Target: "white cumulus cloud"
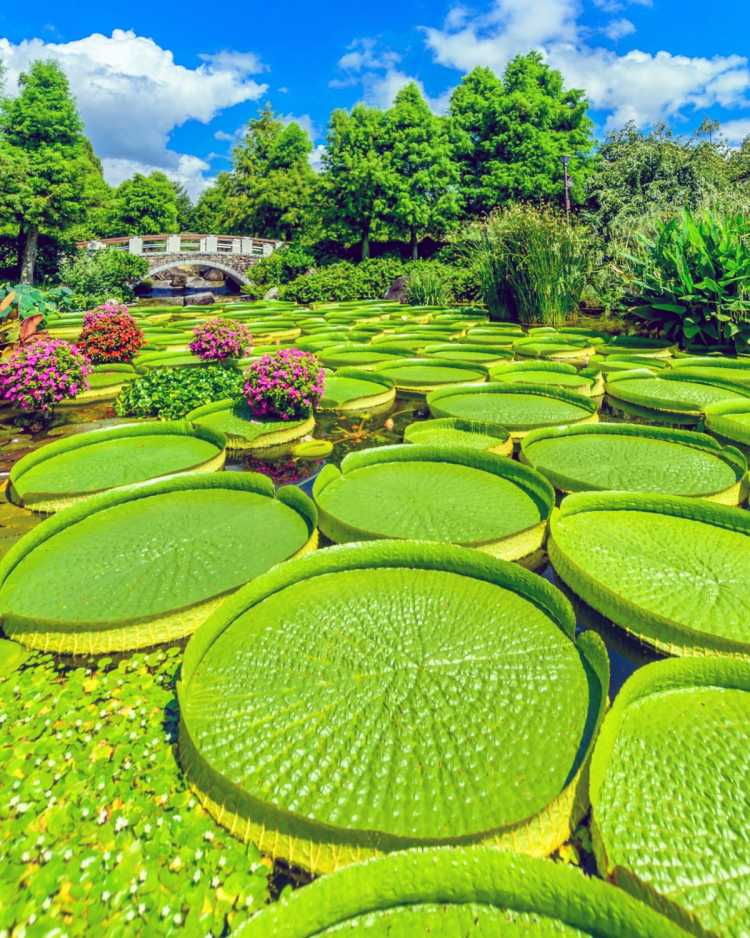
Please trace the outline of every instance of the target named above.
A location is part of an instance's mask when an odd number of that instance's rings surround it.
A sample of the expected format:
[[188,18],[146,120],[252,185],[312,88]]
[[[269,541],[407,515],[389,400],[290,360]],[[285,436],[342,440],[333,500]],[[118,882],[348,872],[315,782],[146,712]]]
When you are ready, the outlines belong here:
[[88,134],[103,163],[108,180],[116,183],[128,165],[146,173],[158,168],[184,183],[193,196],[207,184],[204,174],[208,166],[198,158],[169,149],[169,134],[177,127],[191,120],[208,123],[223,109],[260,98],[268,88],[251,77],[265,69],[255,53],[226,50],[201,56],[202,64],[192,68],[175,63],[172,52],[159,46],[155,41],[128,30],[115,29],[110,36],[95,33],[76,41],[57,43],[34,38],[16,44],[0,37],[0,60],[6,67],[6,89],[13,95],[17,89],[19,76],[37,59],[53,59],[61,65],[69,80]]

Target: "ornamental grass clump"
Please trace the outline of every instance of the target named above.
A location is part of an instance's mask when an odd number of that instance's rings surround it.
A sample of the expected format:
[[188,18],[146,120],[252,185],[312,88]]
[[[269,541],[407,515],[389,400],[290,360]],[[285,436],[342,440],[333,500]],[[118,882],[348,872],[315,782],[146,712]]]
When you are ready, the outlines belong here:
[[51,414],[56,404],[68,398],[74,398],[89,387],[88,378],[92,369],[89,360],[76,345],[57,339],[45,339],[39,338],[27,345],[18,347],[0,365],[0,399],[11,403],[26,413],[47,417]]
[[82,331],[78,340],[79,347],[93,363],[130,363],[144,343],[144,336],[135,319],[128,311],[127,306],[114,303],[107,303],[85,314]]
[[248,351],[252,343],[252,335],[247,326],[225,318],[216,318],[198,325],[193,330],[194,338],[190,345],[191,352],[205,361],[221,361],[240,357]]
[[285,420],[298,419],[309,416],[320,400],[324,390],[324,371],[319,361],[313,354],[297,349],[287,349],[265,355],[251,364],[245,373],[244,397],[252,414],[257,417]]

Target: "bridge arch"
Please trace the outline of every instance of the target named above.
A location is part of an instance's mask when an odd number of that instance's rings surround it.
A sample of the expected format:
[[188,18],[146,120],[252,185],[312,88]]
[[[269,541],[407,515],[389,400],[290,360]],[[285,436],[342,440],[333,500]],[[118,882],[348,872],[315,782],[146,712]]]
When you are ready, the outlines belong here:
[[209,258],[194,256],[186,260],[184,257],[172,259],[156,265],[150,268],[143,279],[147,280],[154,275],[168,270],[186,266],[203,267],[220,270],[241,287],[249,282],[249,277],[225,263]]

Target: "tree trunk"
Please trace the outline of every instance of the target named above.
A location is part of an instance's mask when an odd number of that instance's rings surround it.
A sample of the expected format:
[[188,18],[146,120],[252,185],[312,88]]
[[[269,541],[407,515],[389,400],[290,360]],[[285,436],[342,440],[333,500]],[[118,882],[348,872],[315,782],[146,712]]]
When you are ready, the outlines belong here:
[[20,279],[20,283],[30,284],[34,283],[35,266],[37,255],[39,230],[34,227],[30,227],[24,232]]
[[419,244],[416,230],[413,229],[411,232],[411,239],[410,243],[411,247],[411,256],[412,260],[418,260],[419,256]]
[[370,229],[369,226],[362,232],[361,253],[361,259],[366,261],[370,256]]

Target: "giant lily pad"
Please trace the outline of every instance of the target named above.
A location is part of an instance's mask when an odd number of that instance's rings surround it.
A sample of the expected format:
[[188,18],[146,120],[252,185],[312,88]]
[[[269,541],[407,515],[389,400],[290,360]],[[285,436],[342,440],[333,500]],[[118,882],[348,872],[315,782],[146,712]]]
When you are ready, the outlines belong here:
[[750,802],[750,666],[715,658],[657,661],[638,671],[623,687],[602,729],[591,766],[592,827],[598,864],[602,874],[687,926],[691,933],[743,937],[750,933],[750,839],[746,836]]
[[522,361],[509,363],[490,368],[490,380],[494,382],[535,384],[565,388],[584,395],[597,396],[604,393],[604,381],[600,374],[592,375],[583,375],[572,365],[561,362],[545,361]]
[[370,368],[380,363],[385,362],[397,361],[405,356],[402,353],[380,349],[376,346],[362,343],[343,343],[327,347],[319,352],[317,356],[326,367],[333,368],[345,367]]
[[713,433],[727,440],[745,447],[750,447],[750,399],[719,402],[705,407],[705,427]]
[[750,516],[746,511],[697,499],[653,494],[608,492],[570,494],[552,516],[548,546],[549,556],[559,576],[589,605],[621,627],[653,647],[674,655],[721,654],[738,657],[750,657],[750,598],[745,584],[750,576]]
[[501,455],[513,455],[513,442],[508,432],[494,424],[451,418],[437,418],[429,420],[418,420],[408,425],[404,431],[404,442],[434,446],[460,446],[492,452]]
[[17,542],[0,561],[0,615],[6,634],[32,647],[71,653],[93,653],[150,646],[189,634],[220,604],[224,597],[275,564],[315,545],[315,507],[298,489],[290,487],[274,495],[273,483],[256,473],[196,473],[130,486],[90,497],[42,522]]
[[324,394],[319,403],[318,410],[325,411],[355,412],[359,411],[384,412],[391,408],[395,400],[396,391],[392,380],[373,371],[366,371],[350,368],[338,369],[335,374],[326,378]]
[[471,384],[484,382],[487,377],[487,370],[479,364],[466,364],[454,361],[435,358],[405,358],[400,361],[384,363],[375,366],[374,370],[379,374],[389,377],[399,391],[424,394],[441,387],[454,384]]
[[402,936],[470,936],[474,938],[543,938],[547,936],[613,938],[687,938],[687,932],[619,889],[558,864],[485,847],[459,848],[411,849],[347,868],[322,878],[265,909],[235,933],[242,938],[312,938],[337,934],[365,934],[374,938]]
[[205,807],[234,834],[287,861],[322,872],[371,856],[414,845],[487,842],[538,855],[548,854],[562,842],[585,806],[581,778],[606,698],[607,658],[601,641],[590,632],[575,640],[575,617],[563,595],[539,576],[476,551],[436,543],[383,541],[332,548],[277,567],[232,598],[195,634],[186,651],[179,691],[181,760]]
[[207,428],[195,427],[186,422],[127,424],[64,437],[29,453],[14,464],[10,474],[9,498],[35,511],[54,512],[92,494],[121,486],[191,471],[215,471],[223,468],[225,456],[225,440],[223,436]]
[[286,447],[312,432],[316,423],[313,416],[296,420],[259,420],[254,417],[244,401],[237,402],[230,399],[225,399],[200,406],[187,414],[186,419],[202,427],[224,434],[227,440],[227,445],[230,450],[253,451],[267,451]]
[[510,431],[513,438],[520,438],[532,429],[547,426],[554,426],[598,419],[597,407],[590,397],[559,388],[494,382],[476,387],[461,387],[440,389],[430,394],[426,400],[433,416],[479,420],[495,424]]
[[388,537],[392,538],[432,540],[471,546],[507,560],[515,560],[531,556],[542,547],[548,517],[554,503],[554,493],[548,482],[533,470],[498,455],[460,447],[415,445],[383,447],[351,453],[343,461],[340,469],[332,465],[325,466],[314,483],[313,494],[319,510],[320,529],[331,541],[340,542]]
[[473,344],[452,342],[446,343],[428,344],[424,350],[426,354],[438,357],[444,360],[456,361],[460,363],[471,364],[477,363],[486,366],[509,360],[513,356],[512,348],[499,345],[495,346],[488,344]]
[[617,490],[652,492],[708,498],[729,505],[738,505],[745,497],[746,458],[737,449],[721,447],[712,437],[691,431],[626,424],[601,424],[537,430],[526,436],[522,443],[522,457],[562,491]]
[[29,654],[25,648],[17,643],[0,638],[0,679],[5,678],[16,670],[25,661]]
[[750,388],[727,380],[695,374],[687,374],[679,370],[654,374],[639,370],[608,374],[605,389],[615,405],[643,416],[666,414],[676,422],[696,422],[705,411],[707,406],[720,401],[737,398],[750,398]]
[[89,388],[81,392],[74,398],[61,401],[58,406],[65,407],[80,406],[114,399],[124,384],[136,377],[136,372],[132,365],[124,364],[108,364],[96,366],[89,377]]

